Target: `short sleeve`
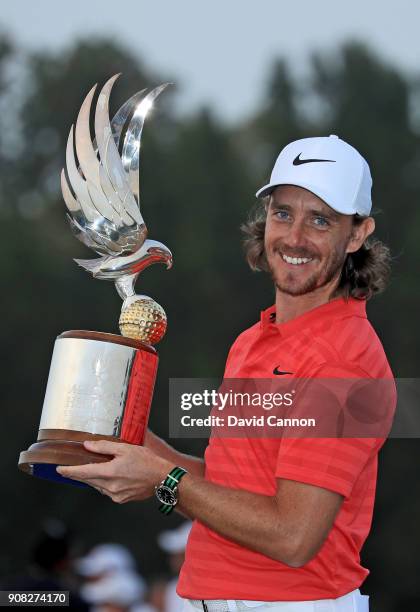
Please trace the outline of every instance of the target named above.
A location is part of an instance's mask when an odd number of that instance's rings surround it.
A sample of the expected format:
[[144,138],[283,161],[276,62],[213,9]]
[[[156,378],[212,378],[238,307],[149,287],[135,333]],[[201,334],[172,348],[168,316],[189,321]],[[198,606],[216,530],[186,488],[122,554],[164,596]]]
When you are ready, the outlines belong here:
[[[385,441],[385,437],[363,437],[299,437],[295,438],[284,436],[280,442],[275,472],[275,477],[299,481],[321,487],[339,493],[348,499],[356,481],[368,463],[374,459]],[[324,366],[316,372],[316,377],[326,379],[340,379],[344,380],[366,378],[366,373],[360,371],[356,368],[348,368],[334,366]],[[386,387],[388,395],[386,399],[386,414],[388,419],[395,408],[396,398],[392,395],[393,383],[388,381],[388,387],[376,385],[370,393],[382,393]],[[366,414],[369,414],[369,408],[372,403],[372,397],[367,399]],[[363,411],[363,402],[358,401],[358,409]],[[341,397],[337,400],[344,403],[347,401]],[[343,406],[345,410],[349,407]]]
[[321,487],[338,493],[348,498],[357,479],[368,462],[379,450],[383,443],[383,440],[368,438],[359,439],[337,438],[307,438],[303,439],[283,438],[280,443],[275,476]]

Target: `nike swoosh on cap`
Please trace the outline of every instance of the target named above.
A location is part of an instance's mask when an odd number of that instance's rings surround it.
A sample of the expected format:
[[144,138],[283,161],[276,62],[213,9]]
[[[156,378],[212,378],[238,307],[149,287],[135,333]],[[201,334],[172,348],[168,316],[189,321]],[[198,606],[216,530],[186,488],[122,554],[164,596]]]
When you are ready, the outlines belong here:
[[292,375],[293,373],[294,372],[286,371],[279,370],[279,366],[276,366],[273,370],[273,374],[276,375],[285,375],[289,374]]
[[293,165],[299,165],[308,163],[321,162],[331,162],[335,163],[336,161],[337,160],[319,159],[300,159],[300,155],[303,153],[299,153],[299,154],[293,161]]

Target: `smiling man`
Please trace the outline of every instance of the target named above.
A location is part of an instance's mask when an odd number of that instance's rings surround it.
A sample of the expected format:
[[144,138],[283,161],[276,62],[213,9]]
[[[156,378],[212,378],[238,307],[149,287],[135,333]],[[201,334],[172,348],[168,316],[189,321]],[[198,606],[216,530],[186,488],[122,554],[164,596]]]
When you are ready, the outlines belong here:
[[[212,437],[203,460],[181,454],[149,431],[144,448],[105,441],[85,443],[89,450],[115,456],[109,463],[57,468],[62,475],[85,481],[119,503],[145,499],[156,493],[162,514],[169,514],[174,507],[194,520],[177,593],[186,600],[185,610],[229,611],[242,610],[297,612],[359,612],[368,610],[367,598],[358,591],[369,571],[361,565],[359,553],[370,529],[375,495],[378,453],[384,438],[291,438],[265,439],[252,436],[240,438]],[[256,194],[263,202],[255,218],[245,225],[247,259],[252,269],[269,271],[275,285],[276,303],[261,314],[261,320],[238,337],[229,353],[224,378],[292,378],[393,379],[380,341],[366,318],[365,301],[384,288],[389,270],[389,250],[379,241],[368,240],[376,225],[371,217],[371,177],[367,161],[352,147],[336,136],[303,139],[289,144],[278,156],[269,183]],[[387,400],[394,410],[395,394]]]
[[[274,282],[278,290],[277,297],[283,304],[279,310],[280,320],[286,320],[319,304],[319,300],[332,295],[336,288],[347,254],[357,251],[374,229],[375,225],[371,217],[361,218],[337,214],[318,197],[304,188],[290,185],[276,187],[268,201],[265,234],[265,256]],[[285,301],[293,311],[289,314],[284,306]]]

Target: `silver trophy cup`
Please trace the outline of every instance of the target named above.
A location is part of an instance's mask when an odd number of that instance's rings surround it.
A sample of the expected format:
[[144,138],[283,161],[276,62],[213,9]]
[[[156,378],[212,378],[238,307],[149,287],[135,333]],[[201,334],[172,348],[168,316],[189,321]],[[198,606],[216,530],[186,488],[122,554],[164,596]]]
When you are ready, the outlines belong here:
[[166,330],[166,316],[163,308],[148,296],[135,294],[134,286],[138,275],[151,264],[163,263],[170,269],[173,257],[168,248],[159,242],[147,239],[147,229],[140,211],[139,180],[140,145],[144,121],[156,98],[168,84],[164,84],[146,94],[144,90],[134,94],[109,121],[109,99],[112,87],[119,75],[115,75],[106,82],[99,94],[94,111],[95,139],[91,139],[90,124],[95,85],[87,95],[81,107],[75,126],[70,129],[66,152],[66,167],[61,176],[62,193],[68,210],[68,219],[75,236],[101,257],[75,261],[96,278],[113,281],[123,302],[119,323],[121,336],[102,332],[74,330],[65,332],[56,338],[41,418],[37,442],[21,453],[18,464],[20,469],[35,476],[62,481],[67,480],[56,473],[56,465],[75,465],[109,460],[106,456],[88,452],[83,446],[83,441],[91,439],[107,439],[141,445],[146,431],[158,363],[157,353],[153,346],[162,338]]

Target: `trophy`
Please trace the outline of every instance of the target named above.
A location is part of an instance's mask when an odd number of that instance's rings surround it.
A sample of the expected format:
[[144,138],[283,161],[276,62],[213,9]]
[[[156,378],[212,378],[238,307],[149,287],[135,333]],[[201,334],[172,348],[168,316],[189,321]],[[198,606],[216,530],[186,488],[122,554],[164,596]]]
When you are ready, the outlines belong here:
[[154,345],[164,336],[167,324],[164,309],[148,296],[136,294],[134,287],[138,275],[151,264],[162,263],[169,269],[172,265],[172,254],[164,244],[147,238],[147,229],[140,211],[139,176],[140,142],[145,119],[156,98],[168,84],[163,84],[146,94],[146,89],[135,94],[122,105],[110,122],[109,115],[109,98],[118,73],[106,82],[99,94],[94,111],[94,140],[90,130],[91,109],[96,85],[89,92],[80,109],[74,130],[70,129],[66,151],[66,168],[61,175],[62,194],[68,210],[67,216],[75,236],[101,257],[75,261],[95,278],[113,281],[123,303],[119,321],[120,335],[91,331],[67,331],[58,336],[55,343],[37,440],[28,450],[21,452],[18,465],[21,470],[38,477],[80,484],[60,476],[55,469],[57,465],[72,465],[106,461],[111,458],[90,452],[83,447],[84,440],[104,439],[142,445],[147,425],[159,358]]

